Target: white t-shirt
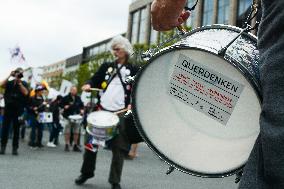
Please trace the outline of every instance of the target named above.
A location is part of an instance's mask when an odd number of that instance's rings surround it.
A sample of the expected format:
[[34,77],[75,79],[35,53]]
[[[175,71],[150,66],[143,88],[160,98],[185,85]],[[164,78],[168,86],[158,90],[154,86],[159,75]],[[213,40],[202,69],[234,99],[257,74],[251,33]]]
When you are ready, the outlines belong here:
[[[102,107],[108,110],[113,111],[121,110],[121,109],[125,108],[125,92],[122,84],[119,78],[118,74],[116,74],[116,75],[113,79],[108,86],[106,91],[101,95],[101,103],[100,103]],[[126,66],[123,66],[120,70],[120,72],[123,82],[125,82],[126,78],[129,74],[129,70],[124,67]]]

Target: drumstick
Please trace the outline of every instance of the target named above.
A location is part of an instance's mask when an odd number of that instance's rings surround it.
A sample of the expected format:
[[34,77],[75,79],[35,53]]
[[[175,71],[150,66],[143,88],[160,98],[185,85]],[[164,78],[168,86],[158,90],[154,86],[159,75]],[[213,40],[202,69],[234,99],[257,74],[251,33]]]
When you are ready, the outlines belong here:
[[181,33],[183,35],[187,33],[185,29],[184,29],[182,25],[178,26],[177,27],[177,28]]
[[104,91],[102,89],[96,88],[91,88],[88,90],[93,91]]
[[113,113],[115,114],[119,114],[125,112],[127,112],[129,109],[126,108],[119,111]]

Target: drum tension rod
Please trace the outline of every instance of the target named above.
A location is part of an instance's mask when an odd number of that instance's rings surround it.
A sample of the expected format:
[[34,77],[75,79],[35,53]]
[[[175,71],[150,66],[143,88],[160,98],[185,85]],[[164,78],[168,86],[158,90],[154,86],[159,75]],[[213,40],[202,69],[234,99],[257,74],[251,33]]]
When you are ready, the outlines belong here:
[[241,170],[237,172],[236,175],[235,182],[236,184],[240,181],[243,174],[243,170]]
[[[246,26],[244,26],[245,28],[241,30],[241,31],[233,40],[220,50],[218,51],[218,55],[224,57],[229,46],[231,46],[243,33],[248,32],[255,29],[259,26],[259,22],[256,22],[254,26],[252,26],[248,23],[257,15],[258,9],[255,5],[252,5],[251,10],[251,11],[248,18],[247,17],[247,21],[245,23]],[[255,12],[255,13],[253,16],[252,13]]]
[[231,46],[233,42],[235,42],[244,32],[248,32],[257,28],[259,24],[259,22],[256,22],[254,26],[251,26],[249,23],[257,16],[258,10],[258,6],[259,6],[255,0],[254,0],[252,6],[251,4],[251,9],[249,14],[245,22],[242,30],[241,31],[233,40],[220,50],[218,51],[218,55],[224,57],[227,50],[229,46]]
[[171,174],[175,169],[173,166],[170,166],[167,171],[166,174],[167,175]]

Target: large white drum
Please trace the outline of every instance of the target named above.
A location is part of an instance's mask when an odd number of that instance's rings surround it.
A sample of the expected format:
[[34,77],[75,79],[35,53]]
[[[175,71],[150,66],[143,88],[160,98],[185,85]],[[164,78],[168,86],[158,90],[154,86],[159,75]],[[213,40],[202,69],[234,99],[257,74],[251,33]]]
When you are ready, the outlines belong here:
[[196,29],[191,32],[182,40],[167,48],[163,49],[152,57],[147,64],[136,76],[133,94],[133,111],[137,125],[139,131],[150,148],[156,152],[158,156],[177,169],[193,175],[205,177],[224,177],[234,174],[242,168],[248,159],[250,152],[259,133],[260,93],[258,67],[258,52],[256,48],[256,40],[255,36],[245,33],[230,45],[225,53],[221,56],[218,52],[235,38],[241,30],[235,27],[218,25]]

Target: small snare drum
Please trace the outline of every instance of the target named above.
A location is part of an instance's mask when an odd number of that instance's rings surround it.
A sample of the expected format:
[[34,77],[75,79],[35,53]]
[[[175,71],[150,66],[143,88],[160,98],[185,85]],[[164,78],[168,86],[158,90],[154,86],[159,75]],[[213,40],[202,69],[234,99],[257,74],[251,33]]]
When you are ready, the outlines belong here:
[[92,112],[92,113],[88,115],[87,120],[88,124],[86,129],[88,133],[98,140],[105,141],[112,139],[117,133],[117,126],[119,122],[119,118],[116,114],[106,111],[95,111],[97,112]]
[[80,114],[75,114],[77,115],[72,115],[68,116],[68,119],[71,120],[69,121],[73,123],[80,124],[81,123],[83,118]]
[[53,121],[53,116],[52,112],[41,112],[38,114],[38,118],[37,118],[39,123],[52,123]]

